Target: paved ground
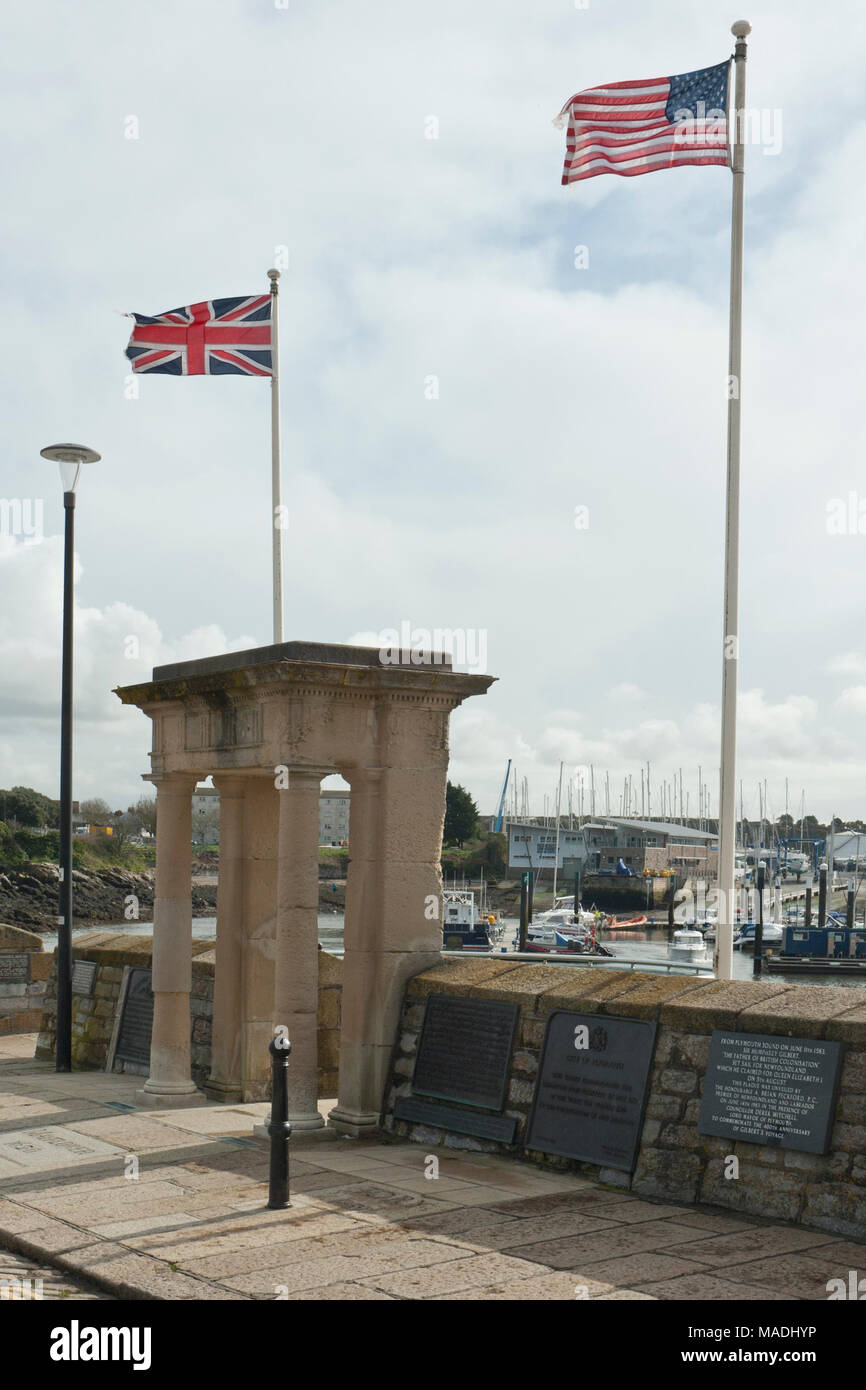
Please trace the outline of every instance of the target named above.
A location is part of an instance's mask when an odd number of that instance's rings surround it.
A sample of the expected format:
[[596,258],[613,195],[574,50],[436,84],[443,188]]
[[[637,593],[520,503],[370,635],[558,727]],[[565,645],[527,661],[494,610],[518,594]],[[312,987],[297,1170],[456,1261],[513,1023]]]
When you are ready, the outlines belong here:
[[249,1136],[268,1108],[262,1105],[216,1106],[162,1113],[134,1109],[138,1079],[92,1072],[60,1076],[32,1058],[33,1036],[0,1038],[0,1248],[0,1272],[44,1277],[44,1297],[87,1298],[77,1280],[94,1281],[112,1297],[169,1299],[481,1300],[667,1299],[827,1300],[827,1280],[866,1270],[866,1246],[818,1232],[729,1215],[718,1210],[649,1202],[575,1178],[488,1156],[426,1151],[418,1146],[306,1139],[294,1148],[291,1210],[267,1211],[267,1148]]
[[68,1274],[53,1267],[0,1248],[0,1300],[28,1300],[113,1301],[110,1294],[94,1290]]

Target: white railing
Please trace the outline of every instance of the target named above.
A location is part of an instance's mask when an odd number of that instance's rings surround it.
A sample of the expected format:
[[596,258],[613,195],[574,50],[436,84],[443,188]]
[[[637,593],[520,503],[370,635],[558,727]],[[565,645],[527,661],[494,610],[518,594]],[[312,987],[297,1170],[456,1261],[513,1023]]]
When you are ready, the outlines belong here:
[[713,976],[713,967],[711,963],[679,962],[662,959],[657,960],[640,958],[589,956],[571,952],[562,953],[519,952],[508,950],[484,952],[474,950],[470,952],[442,950],[443,956],[477,959],[508,959],[522,962],[548,962],[603,969],[627,969],[637,973],[677,973],[689,975]]

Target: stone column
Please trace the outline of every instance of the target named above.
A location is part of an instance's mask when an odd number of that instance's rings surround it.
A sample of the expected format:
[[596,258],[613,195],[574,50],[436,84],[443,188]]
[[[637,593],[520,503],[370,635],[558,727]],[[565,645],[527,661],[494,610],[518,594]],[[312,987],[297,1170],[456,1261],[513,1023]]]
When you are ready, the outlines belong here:
[[244,895],[244,818],[246,781],[237,775],[214,776],[213,781],[220,795],[219,844],[219,878],[217,904],[217,931],[213,1005],[211,1071],[205,1090],[212,1099],[232,1104],[244,1100],[243,1065]]
[[154,912],[152,986],[154,995],[154,1010],[149,1077],[142,1090],[135,1093],[140,1104],[153,1107],[186,1107],[205,1102],[205,1096],[195,1088],[190,1075],[190,1011],[192,918],[191,909],[191,798],[197,779],[195,775],[175,774],[154,778],[157,790],[156,872]]
[[271,1081],[271,1058],[268,1050],[273,1034],[275,931],[278,855],[279,793],[275,788],[273,768],[251,775],[247,781],[244,812],[243,955],[241,1045],[244,1101],[260,1101],[269,1098]]
[[356,1137],[374,1131],[378,1126],[405,985],[413,975],[439,961],[442,942],[440,857],[447,765],[444,757],[433,759],[435,766],[346,770],[341,773],[351,783],[350,852],[347,894],[338,1106],[329,1114],[329,1126]]
[[288,1075],[289,1097],[289,1120],[295,1130],[311,1130],[324,1126],[318,1108],[317,1047],[318,981],[318,861],[320,780],[327,770],[289,768],[287,788],[279,790],[279,838],[275,935],[274,1027],[285,1026],[291,1045]]

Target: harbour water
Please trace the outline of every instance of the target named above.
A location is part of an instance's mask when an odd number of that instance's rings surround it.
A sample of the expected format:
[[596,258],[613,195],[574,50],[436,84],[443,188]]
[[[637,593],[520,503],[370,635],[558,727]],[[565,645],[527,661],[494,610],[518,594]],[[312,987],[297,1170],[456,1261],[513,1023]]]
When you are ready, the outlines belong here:
[[[667,927],[650,926],[633,932],[600,932],[600,941],[624,961],[645,962],[648,969],[651,962],[667,961]],[[318,934],[320,947],[339,957],[343,955],[344,918],[342,914],[320,913],[318,917]],[[73,940],[96,930],[144,936],[152,935],[152,922],[124,922],[97,927],[85,926],[73,928]],[[866,976],[850,977],[831,975],[809,977],[808,984],[823,984],[858,989],[866,989]],[[194,917],[192,924],[192,936],[198,940],[216,940],[216,918],[212,916]],[[735,978],[745,980],[753,979],[753,959],[751,951],[735,950],[733,960]],[[773,970],[771,958],[765,964],[762,978],[803,984],[803,977],[792,977]],[[501,944],[510,948],[517,929],[517,920],[507,919]],[[42,938],[46,950],[53,950],[57,942],[57,933],[43,933]],[[707,964],[711,964],[712,952],[708,947]]]
[[[343,931],[344,919],[342,914],[320,913],[318,917],[319,939],[322,948],[338,956],[343,955]],[[99,931],[148,937],[153,933],[153,921],[123,921],[118,923],[81,926],[73,927],[73,942],[79,937]],[[216,937],[216,916],[200,916],[192,919],[192,935],[194,939],[215,941]],[[57,932],[45,932],[40,934],[46,951],[53,951],[57,944]]]

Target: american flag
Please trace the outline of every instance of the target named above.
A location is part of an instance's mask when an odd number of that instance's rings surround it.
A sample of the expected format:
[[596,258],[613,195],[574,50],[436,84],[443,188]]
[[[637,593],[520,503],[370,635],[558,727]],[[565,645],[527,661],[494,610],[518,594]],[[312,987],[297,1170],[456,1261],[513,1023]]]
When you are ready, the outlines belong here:
[[125,352],[135,373],[157,373],[177,375],[216,374],[234,374],[271,377],[272,373],[271,318],[271,294],[223,298],[174,309],[152,317],[136,313],[130,315],[136,324]]
[[608,173],[629,177],[682,165],[729,165],[727,110],[729,61],[719,65],[671,77],[619,82],[582,91],[568,101],[554,124],[567,127],[567,148],[562,183],[566,184]]

